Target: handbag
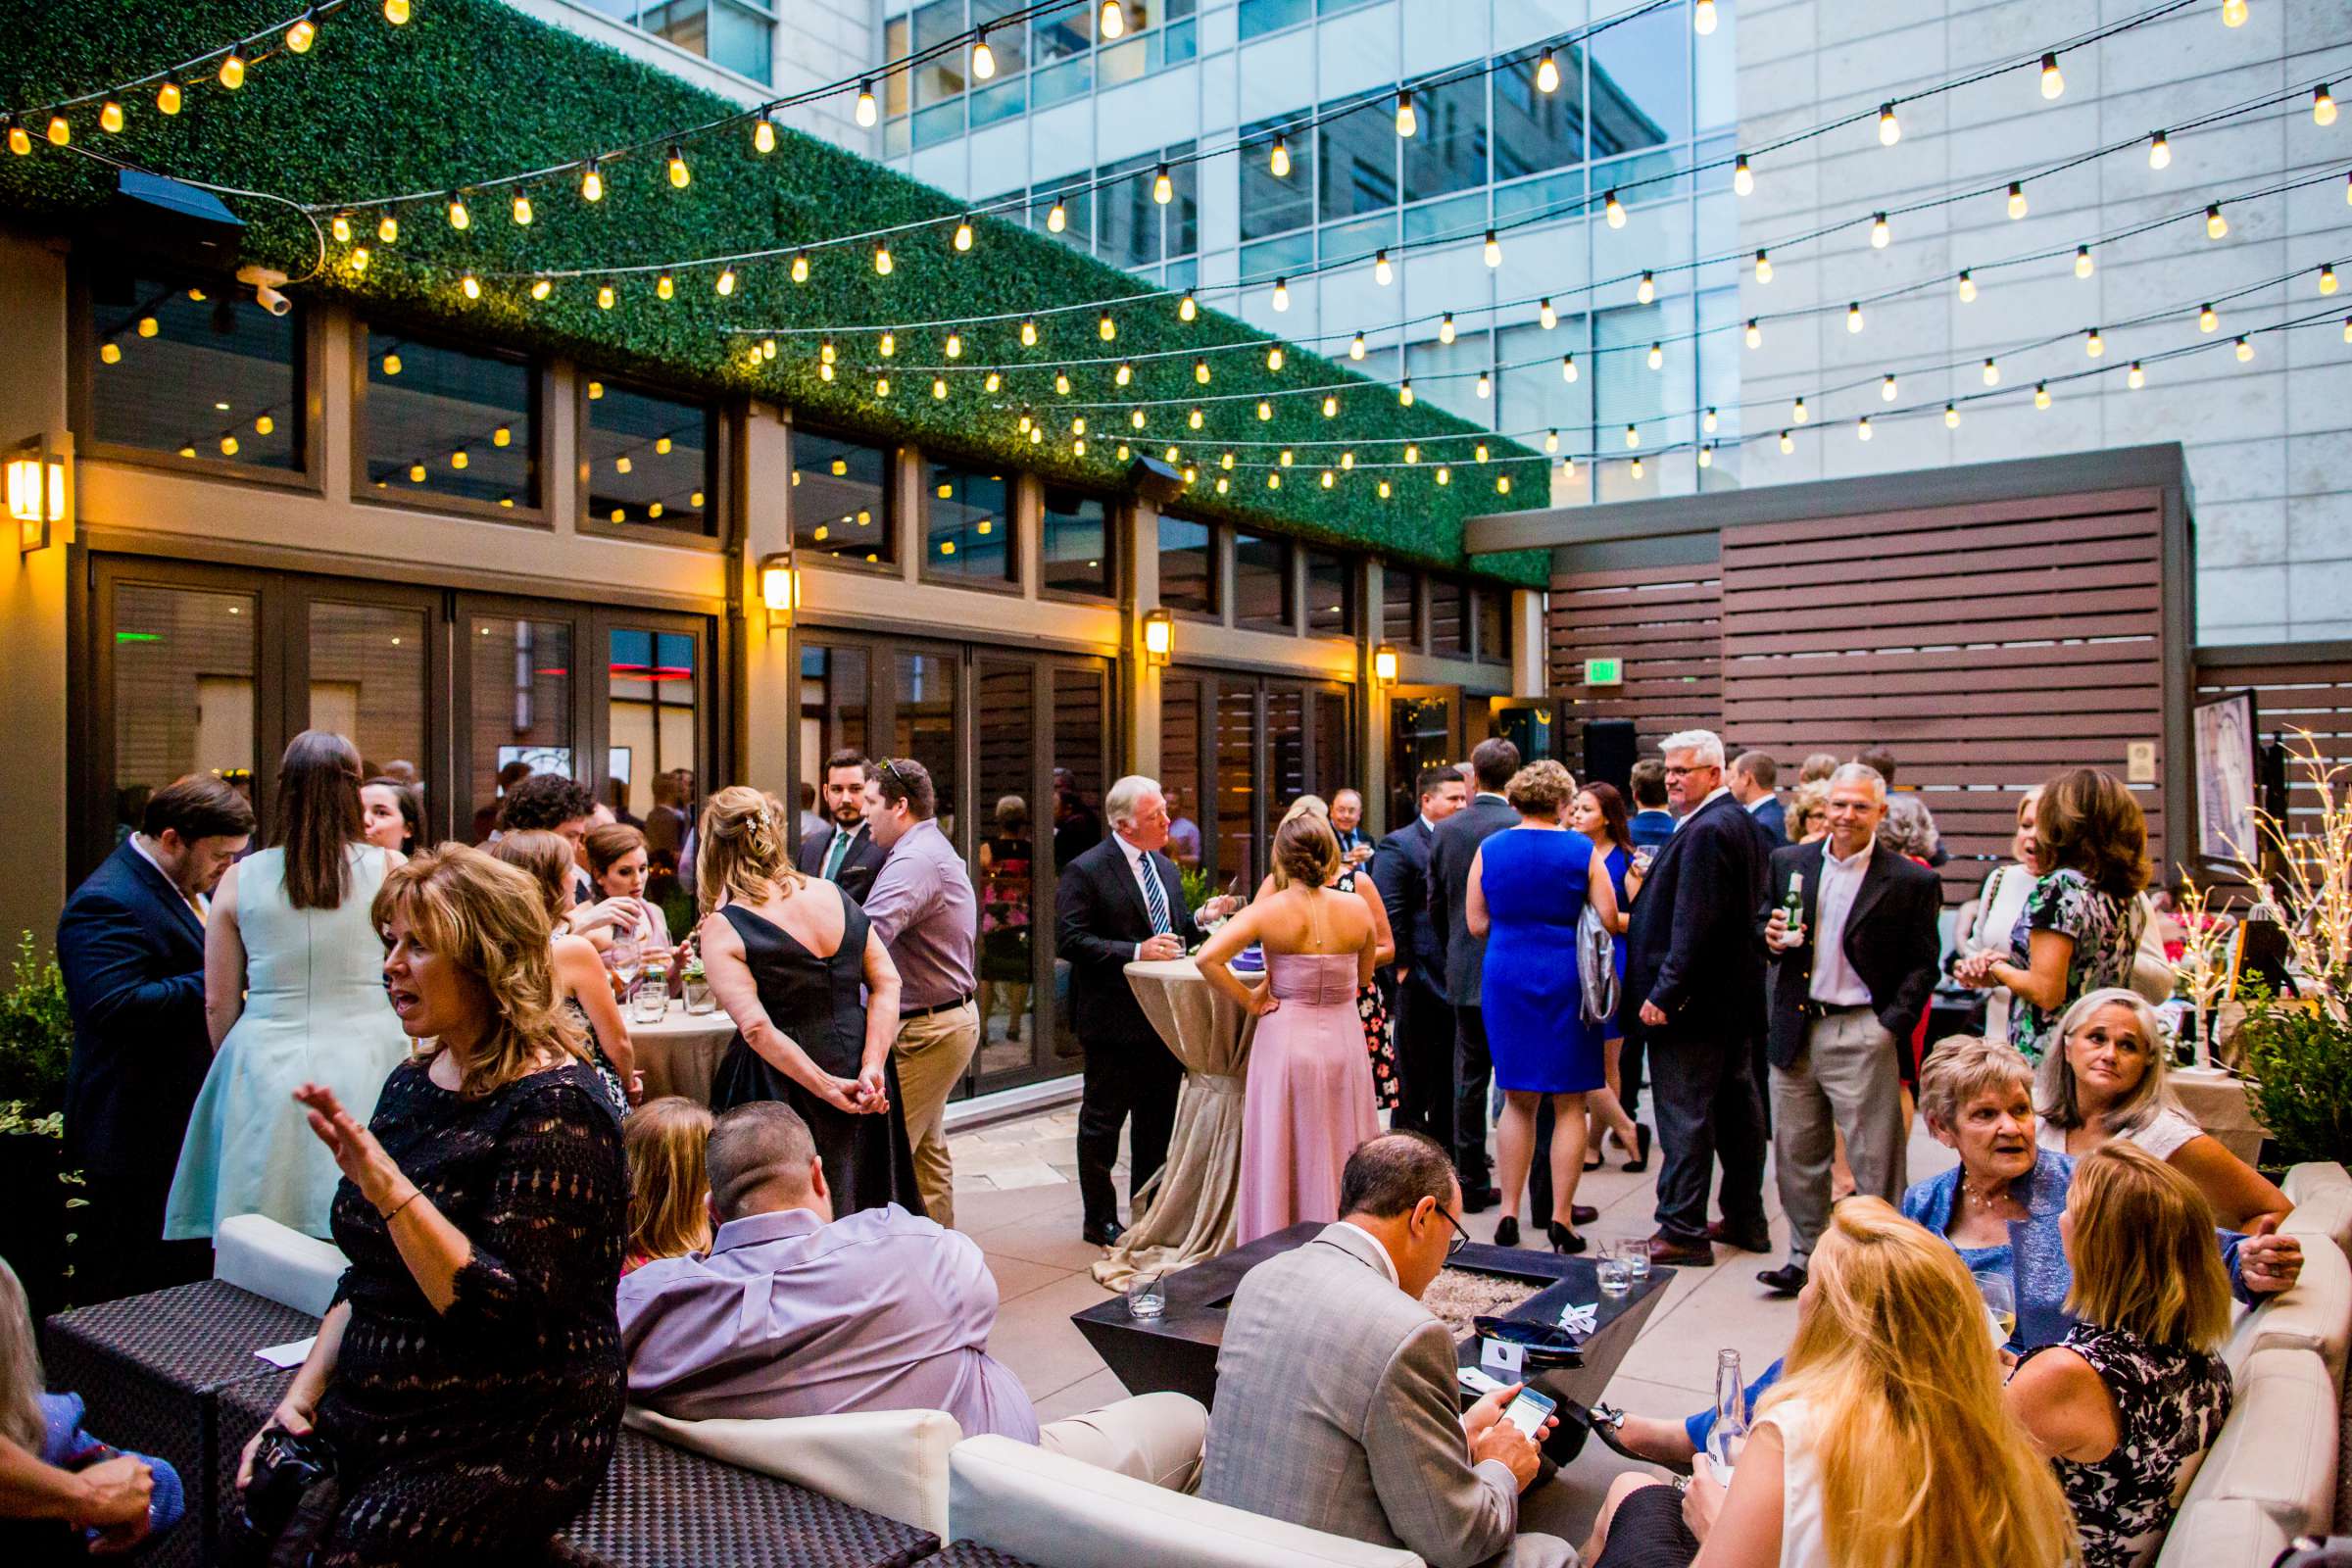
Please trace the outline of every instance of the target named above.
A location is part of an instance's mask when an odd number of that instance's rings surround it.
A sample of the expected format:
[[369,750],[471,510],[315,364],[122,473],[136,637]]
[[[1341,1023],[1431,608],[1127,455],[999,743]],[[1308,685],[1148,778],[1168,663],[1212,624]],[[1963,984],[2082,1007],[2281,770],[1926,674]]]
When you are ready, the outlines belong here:
[[334,1447],[317,1433],[295,1434],[275,1426],[265,1429],[255,1453],[253,1475],[243,1498],[243,1531],[225,1555],[234,1568],[305,1568],[331,1526],[340,1505],[340,1487]]
[[1600,1024],[1614,1015],[1619,1004],[1618,984],[1614,958],[1615,939],[1602,922],[1595,906],[1587,902],[1579,921],[1576,944],[1581,993],[1581,1010],[1586,1023]]

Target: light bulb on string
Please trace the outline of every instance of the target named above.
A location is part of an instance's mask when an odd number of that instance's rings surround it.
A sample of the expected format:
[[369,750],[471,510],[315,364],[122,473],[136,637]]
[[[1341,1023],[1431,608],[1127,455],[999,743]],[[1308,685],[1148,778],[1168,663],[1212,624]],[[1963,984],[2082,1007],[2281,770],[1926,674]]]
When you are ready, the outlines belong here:
[[1998,386],[2001,378],[1996,359],[1989,357],[1984,363],[1982,373],[1983,384],[1988,387]]
[[1712,467],[1713,444],[1709,443],[1701,446],[1696,455],[1696,466],[1702,469]]
[[1794,449],[1794,444],[1790,430],[1784,429],[1779,434],[1778,440],[1779,450],[1785,455],[1791,454]]
[[447,202],[446,213],[448,223],[453,229],[464,230],[469,227],[470,218],[466,207],[462,198],[454,195]]
[[1352,337],[1348,351],[1348,358],[1352,361],[1362,362],[1366,354],[1365,334],[1359,330]]
[[218,76],[220,85],[225,89],[233,91],[242,87],[248,64],[240,55],[232,51],[222,62]]
[[2046,381],[2036,381],[2034,400],[2036,410],[2046,410],[2052,406],[2052,397],[2048,390]]
[[462,277],[461,284],[462,291],[467,300],[478,300],[481,292],[479,281],[473,273],[467,272]]
[[674,144],[669,149],[666,160],[667,177],[673,188],[684,189],[691,183],[691,172],[680,147]]
[[795,252],[790,264],[789,274],[791,281],[797,284],[805,284],[809,278],[809,259],[805,251]]
[[674,279],[670,273],[664,272],[658,276],[656,283],[656,292],[659,299],[666,301],[674,298]]
[[388,244],[395,243],[399,237],[400,227],[397,217],[389,210],[380,215],[376,229],[377,238],[381,243]]
[[1266,356],[1266,368],[1271,373],[1280,371],[1286,362],[1285,352],[1280,344],[1269,346]]
[[1744,328],[1744,343],[1750,349],[1760,348],[1763,338],[1759,319],[1749,318]]
[[1946,402],[1943,413],[1943,420],[1946,428],[1957,428],[1960,422],[1960,415],[1955,402]]
[[1849,334],[1859,334],[1864,328],[1864,316],[1858,302],[1850,302],[1846,319],[1846,326]]
[[731,296],[737,284],[737,274],[731,267],[722,269],[714,283],[714,290],[721,297]]
[[993,78],[997,73],[997,64],[994,52],[987,40],[987,30],[984,26],[976,34],[970,62],[972,74],[975,79],[984,81]]
[[1034,318],[1024,318],[1020,325],[1018,335],[1020,344],[1025,347],[1033,347],[1039,342],[1039,328]]
[[878,398],[888,398],[892,391],[892,384],[888,376],[878,376],[874,385],[874,395]]
[[542,277],[534,281],[529,290],[530,296],[534,301],[543,301],[552,295],[553,285],[552,279]]
[[[959,359],[962,352],[962,340],[958,332],[952,331],[947,334],[944,344],[944,354],[947,359]],[[1123,379],[1121,385],[1125,384]]]
[[1652,304],[1656,297],[1656,290],[1652,271],[1645,270],[1642,274],[1636,290],[1637,302],[1643,305]]
[[1152,189],[1154,204],[1165,206],[1172,202],[1173,194],[1172,176],[1169,166],[1163,162],[1157,166]]
[[1619,198],[1616,190],[1612,188],[1607,191],[1604,202],[1604,214],[1607,223],[1613,228],[1623,228],[1626,222],[1626,211]]
[[1664,361],[1662,341],[1653,341],[1647,352],[1646,359],[1647,368],[1653,371],[1662,369]]
[[1443,315],[1438,333],[1438,339],[1442,345],[1451,345],[1456,339],[1456,333],[1453,313],[1447,312]]
[[1559,431],[1555,427],[1547,429],[1544,441],[1544,450],[1548,454],[1556,454],[1561,446]]
[[306,54],[314,44],[318,30],[314,16],[315,8],[311,8],[288,27],[284,35],[285,46],[292,53],[299,55]]
[[1196,406],[1188,412],[1187,422],[1188,428],[1196,431],[1201,429],[1205,423],[1203,411]]
[[1273,287],[1270,302],[1272,309],[1278,312],[1288,311],[1290,298],[1286,277],[1278,276]]
[[1891,234],[1887,215],[1883,212],[1875,214],[1870,233],[1870,245],[1876,249],[1886,249],[1890,242]]
[[1693,25],[1695,33],[1701,36],[1711,35],[1716,29],[1718,19],[1717,15],[1716,0],[1696,0],[1693,9]]
[[1712,434],[1717,431],[1719,424],[1719,416],[1716,408],[1709,406],[1702,411],[1701,419],[1701,433]]
[[2323,127],[2331,125],[2337,118],[2337,108],[2331,96],[2329,84],[2322,83],[2314,89],[2312,112],[2315,123]]
[[511,215],[513,222],[519,226],[528,226],[533,221],[534,214],[533,206],[528,195],[517,194],[511,201]]
[[2095,272],[2095,264],[2089,245],[2078,245],[2073,270],[2075,276],[2081,279],[2089,279]]
[[1204,385],[1209,383],[1212,378],[1211,368],[1208,362],[1204,359],[1197,359],[1194,368],[1194,373],[1197,383]]
[[2101,358],[2105,351],[2103,335],[2098,327],[2094,326],[2086,331],[2084,342],[2086,357],[2093,359]]
[[2151,170],[2160,171],[2168,168],[2173,158],[2166,132],[2159,130],[2153,134],[2149,144],[2148,163]]
[[775,127],[763,112],[756,118],[753,129],[753,143],[756,154],[766,155],[772,153],[776,144]]
[[1181,321],[1190,322],[1198,318],[1199,309],[1194,291],[1188,288],[1180,300],[1178,308],[1178,315]]
[[1486,232],[1483,247],[1483,256],[1486,266],[1490,269],[1496,269],[1501,265],[1502,255],[1496,230],[1490,228]]
[[2218,328],[2218,314],[2214,305],[2209,302],[2201,306],[2197,318],[2199,333],[2210,334]]
[[2219,203],[2212,203],[2207,207],[2205,215],[2205,230],[2209,239],[2217,241],[2226,237],[2229,232],[2229,225]]
[[111,99],[105,102],[101,108],[99,122],[102,131],[109,133],[118,133],[122,129],[124,122],[124,113],[120,103]]
[[1859,440],[1866,442],[1872,438],[1872,432],[1871,421],[1869,416],[1863,416],[1857,421],[1857,436]]
[[1806,400],[1801,394],[1793,399],[1791,412],[1792,423],[1800,425],[1809,422],[1810,415]]
[[2145,377],[2140,362],[2132,361],[2127,372],[2127,386],[2133,391],[2144,387]]
[[1386,247],[1376,250],[1374,261],[1373,271],[1376,283],[1383,286],[1389,285],[1393,280],[1394,272]]
[[2221,10],[2224,25],[2232,28],[2242,26],[2249,15],[2247,0],[2224,0]]
[[1411,138],[1417,130],[1417,118],[1411,90],[1401,88],[1396,95],[1395,122],[1397,136],[1404,138]]
[[954,250],[959,253],[968,253],[971,249],[975,238],[969,216],[959,219],[952,237],[952,243]]
[[1400,407],[1412,407],[1415,401],[1415,397],[1409,376],[1400,381],[1396,398]]
[[1481,369],[1475,387],[1475,395],[1481,400],[1491,399],[1492,394],[1492,384],[1490,372]]
[[1437,469],[1434,475],[1436,483],[1441,486],[1446,486],[1450,484],[1450,466],[1441,465]]
[[877,122],[878,109],[870,79],[860,82],[855,106],[855,117],[857,123],[862,127],[871,127]]
[[168,79],[159,84],[156,101],[159,112],[167,116],[175,116],[180,112],[183,96],[180,86],[174,81]]
[[1123,7],[1119,0],[1103,0],[1099,9],[1099,27],[1102,38],[1108,40],[1122,36],[1126,28],[1126,20]]
[[886,242],[877,240],[873,250],[872,269],[877,275],[888,275],[894,270],[894,262]]
[[1539,313],[1539,322],[1544,330],[1548,331],[1556,327],[1558,319],[1557,314],[1548,296],[1540,300]]
[[1047,227],[1051,233],[1058,234],[1064,231],[1067,225],[1067,214],[1063,201],[1057,197],[1050,209],[1047,219]]
[[1759,249],[1756,254],[1754,266],[1754,280],[1759,284],[1767,284],[1771,281],[1774,271],[1767,250]]
[[1273,178],[1286,178],[1291,174],[1293,164],[1286,137],[1278,133],[1274,140],[1269,157],[1269,169]]
[[1270,421],[1273,416],[1273,409],[1269,400],[1260,399],[1256,405],[1256,417],[1261,421]]
[[580,186],[580,195],[585,202],[592,204],[602,201],[605,192],[604,183],[599,166],[595,160],[591,160],[583,171]]
[[406,24],[411,16],[411,0],[384,0],[382,12],[387,22],[394,26]]
[[1564,382],[1573,383],[1579,380],[1580,373],[1573,352],[1562,356],[1562,377]]
[[609,284],[599,285],[596,300],[599,309],[608,311],[613,308],[615,298],[613,288]]
[[353,232],[350,215],[345,213],[336,213],[330,220],[330,235],[336,244],[347,244],[351,241]]
[[2012,220],[2022,220],[2028,215],[2029,205],[2021,181],[2012,181],[2008,188],[2006,203],[2007,216]]
[[1115,341],[1117,334],[1117,327],[1114,318],[1106,311],[1100,317],[1098,326],[1099,338],[1104,342]]
[[1883,146],[1893,147],[1899,140],[1902,132],[1893,103],[1888,102],[1882,105],[1878,122],[1878,135]]
[[1057,395],[1068,396],[1071,390],[1071,381],[1066,371],[1057,371],[1054,380],[1054,389]]
[[991,394],[997,393],[1002,387],[1002,375],[992,368],[987,374],[984,380],[984,390]]
[[1114,384],[1119,387],[1125,387],[1132,381],[1133,369],[1131,363],[1122,361],[1114,372]]
[[2251,362],[2255,356],[2255,352],[2248,336],[2241,334],[2235,339],[2234,350],[2235,358],[2241,363]]
[[1978,287],[1974,280],[1972,270],[1963,269],[1958,277],[1958,297],[1963,304],[1972,303],[1978,298]]
[[1561,82],[1561,75],[1552,47],[1546,46],[1541,54],[1534,76],[1535,85],[1539,91],[1547,95],[1557,91]]
[[2064,78],[2059,67],[2057,57],[2054,53],[2044,53],[2041,57],[2039,78],[2041,96],[2046,100],[2055,100],[2063,94],[2065,86]]
[[2330,295],[2337,291],[2338,282],[2332,264],[2324,264],[2319,272],[2318,279],[2318,292],[2324,296]]
[[1889,372],[1883,376],[1881,391],[1882,401],[1886,402],[1894,402],[1898,395],[1898,379],[1894,373]]
[[1629,422],[1625,428],[1625,445],[1630,449],[1638,449],[1641,444],[1641,435],[1637,423]]
[[46,138],[51,144],[62,147],[69,145],[71,140],[71,129],[69,122],[61,115],[51,115],[46,127]]
[[1743,197],[1753,194],[1754,181],[1747,154],[1740,153],[1736,158],[1733,179],[1733,186],[1737,195]]

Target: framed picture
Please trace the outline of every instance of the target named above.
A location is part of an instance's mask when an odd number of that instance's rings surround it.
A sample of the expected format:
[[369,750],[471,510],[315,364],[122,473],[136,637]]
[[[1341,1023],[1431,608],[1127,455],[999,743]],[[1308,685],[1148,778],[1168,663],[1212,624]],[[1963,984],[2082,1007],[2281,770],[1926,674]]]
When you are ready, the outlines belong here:
[[2197,854],[2210,864],[2229,864],[2259,856],[2257,817],[2259,768],[2257,755],[2255,695],[2250,689],[2205,699],[2192,708],[2197,817]]

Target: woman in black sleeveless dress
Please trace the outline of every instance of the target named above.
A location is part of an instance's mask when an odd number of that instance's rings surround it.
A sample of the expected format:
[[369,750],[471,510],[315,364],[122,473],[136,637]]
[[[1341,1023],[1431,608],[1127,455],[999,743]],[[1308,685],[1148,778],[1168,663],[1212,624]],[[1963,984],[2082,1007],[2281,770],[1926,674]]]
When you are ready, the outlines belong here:
[[[781,1101],[807,1121],[821,1158],[836,1216],[892,1203],[923,1215],[890,1046],[897,1030],[899,978],[860,906],[828,882],[800,877],[785,858],[781,811],[765,794],[740,785],[714,795],[699,829],[698,888],[707,899],[727,899],[703,925],[706,970],[738,1029],[714,1074],[710,1103],[715,1113],[755,1101]],[[824,956],[781,924],[784,904],[805,899],[839,903],[840,941]],[[806,930],[830,927],[828,912],[813,907]]]

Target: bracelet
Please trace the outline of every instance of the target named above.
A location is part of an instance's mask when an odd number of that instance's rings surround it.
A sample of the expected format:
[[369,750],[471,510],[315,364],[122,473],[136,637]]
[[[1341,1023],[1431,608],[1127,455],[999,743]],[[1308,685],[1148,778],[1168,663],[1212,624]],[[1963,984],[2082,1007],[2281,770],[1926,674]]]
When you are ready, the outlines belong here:
[[422,1196],[421,1188],[413,1188],[411,1194],[392,1209],[388,1211],[379,1211],[381,1219],[388,1225],[404,1209]]

